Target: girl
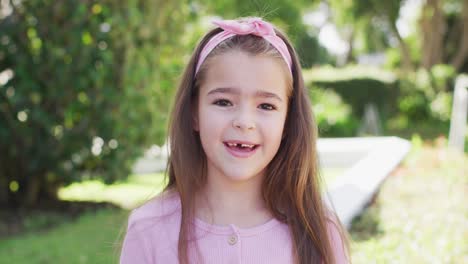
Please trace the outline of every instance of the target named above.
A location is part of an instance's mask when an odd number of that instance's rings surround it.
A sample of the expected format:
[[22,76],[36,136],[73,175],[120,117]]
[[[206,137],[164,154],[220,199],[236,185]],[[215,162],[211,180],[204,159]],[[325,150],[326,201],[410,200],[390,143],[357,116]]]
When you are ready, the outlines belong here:
[[121,263],[348,263],[347,243],[338,220],[324,205],[319,186],[316,147],[317,130],[296,54],[288,39],[270,24],[259,18],[246,18],[237,20],[215,21],[217,26],[204,37],[196,49],[185,71],[177,93],[169,130],[171,150],[168,165],[169,182],[163,193],[132,212],[121,254]]

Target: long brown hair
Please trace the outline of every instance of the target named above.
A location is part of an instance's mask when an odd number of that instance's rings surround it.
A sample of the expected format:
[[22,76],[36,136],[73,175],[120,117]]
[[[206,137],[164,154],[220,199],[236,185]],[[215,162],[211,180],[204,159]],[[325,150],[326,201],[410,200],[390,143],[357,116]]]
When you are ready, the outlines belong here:
[[[262,186],[262,196],[267,207],[276,218],[289,226],[294,250],[293,254],[297,263],[335,263],[327,226],[330,216],[321,196],[316,148],[317,128],[308,94],[304,83],[298,58],[294,49],[284,34],[275,29],[276,33],[286,44],[292,59],[292,85],[289,98],[288,112],[285,123],[284,136],[277,153],[267,167]],[[200,84],[209,61],[213,57],[233,49],[237,49],[253,55],[269,55],[276,54],[276,57],[281,58],[275,48],[262,38],[253,35],[235,36],[225,41],[212,51],[196,75],[195,68],[201,51],[208,41],[222,29],[216,28],[207,33],[195,50],[186,68],[177,91],[169,125],[170,155],[168,162],[168,173],[169,181],[165,191],[177,191],[181,202],[181,222],[178,246],[180,263],[188,263],[188,249],[194,233],[193,227],[195,195],[206,184],[207,172],[207,158],[203,150],[198,132],[193,129],[193,117]]]

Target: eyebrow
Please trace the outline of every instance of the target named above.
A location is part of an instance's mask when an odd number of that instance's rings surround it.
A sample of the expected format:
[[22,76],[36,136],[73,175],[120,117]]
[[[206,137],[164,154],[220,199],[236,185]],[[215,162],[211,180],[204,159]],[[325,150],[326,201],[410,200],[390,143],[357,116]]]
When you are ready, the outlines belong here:
[[[230,87],[219,87],[221,88],[216,88],[210,91],[209,91],[207,95],[210,95],[220,93],[225,94],[223,93],[234,94],[239,95],[240,93],[239,89],[234,88]],[[271,92],[263,91],[257,91],[255,94],[256,97],[271,98],[278,99],[276,100],[283,101],[277,94]]]

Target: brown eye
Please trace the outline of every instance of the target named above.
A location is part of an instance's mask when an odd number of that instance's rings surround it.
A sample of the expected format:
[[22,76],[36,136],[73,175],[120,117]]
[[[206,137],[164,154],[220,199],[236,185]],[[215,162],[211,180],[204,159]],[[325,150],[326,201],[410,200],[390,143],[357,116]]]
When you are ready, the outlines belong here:
[[221,100],[216,100],[213,104],[220,106],[230,106],[232,105],[230,101],[223,99],[219,99]]
[[265,110],[269,110],[269,111],[277,109],[276,108],[276,107],[270,104],[264,103],[265,104],[261,104],[260,107],[261,109]]

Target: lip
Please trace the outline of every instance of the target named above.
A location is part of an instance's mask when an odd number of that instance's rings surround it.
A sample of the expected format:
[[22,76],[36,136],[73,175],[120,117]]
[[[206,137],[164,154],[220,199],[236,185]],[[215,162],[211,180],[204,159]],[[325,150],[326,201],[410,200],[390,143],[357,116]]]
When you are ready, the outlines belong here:
[[[247,141],[229,140],[228,141],[224,141],[223,144],[226,149],[229,153],[235,157],[242,158],[247,158],[255,154],[257,151],[261,146],[260,144],[256,144],[252,142]],[[241,151],[227,147],[227,143],[233,143],[242,144],[254,145],[256,146],[252,151],[244,152],[246,151]]]
[[249,141],[235,140],[226,140],[228,141],[223,141],[223,143],[234,143],[241,144],[256,145],[258,146],[259,144],[254,143]]

